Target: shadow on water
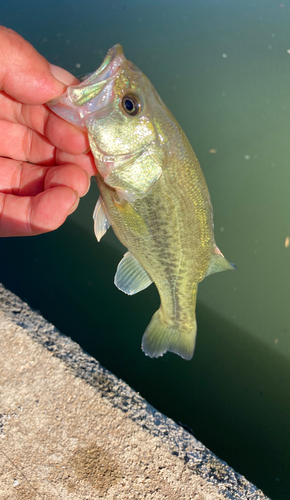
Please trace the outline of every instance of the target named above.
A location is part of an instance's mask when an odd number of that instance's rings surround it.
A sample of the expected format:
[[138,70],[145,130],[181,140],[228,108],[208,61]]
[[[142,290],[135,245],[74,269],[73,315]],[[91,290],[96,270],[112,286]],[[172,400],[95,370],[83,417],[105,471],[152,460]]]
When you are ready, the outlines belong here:
[[154,286],[133,297],[125,296],[113,286],[113,276],[122,254],[106,242],[106,236],[100,245],[93,241],[93,236],[68,220],[62,228],[53,233],[34,238],[0,239],[0,249],[2,261],[0,281],[27,302],[34,309],[38,310],[62,332],[71,337],[105,366],[132,386],[153,405],[168,416],[191,427],[196,437],[239,472],[264,490],[269,496],[282,500],[289,500],[290,480],[290,407],[288,381],[290,377],[290,366],[282,357],[212,312],[199,301],[197,307],[198,333],[196,351],[192,362],[187,362],[170,353],[158,360],[147,358],[140,349],[141,337],[152,315],[159,305],[159,298]]

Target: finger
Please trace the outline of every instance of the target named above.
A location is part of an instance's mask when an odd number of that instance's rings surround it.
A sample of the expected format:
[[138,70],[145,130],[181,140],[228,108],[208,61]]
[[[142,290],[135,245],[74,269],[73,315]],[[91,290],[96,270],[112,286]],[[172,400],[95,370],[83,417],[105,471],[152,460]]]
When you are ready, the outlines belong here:
[[0,27],[0,56],[1,60],[0,73],[0,89],[20,102],[32,105],[42,104],[62,94],[67,86],[54,77],[51,72],[51,68],[47,60],[37,52],[30,43],[25,40],[19,35],[13,31],[4,27]]
[[70,73],[64,69],[58,66],[54,65],[50,63],[49,66],[50,66],[50,70],[53,76],[58,80],[62,82],[66,85],[68,86],[72,85],[76,85],[80,83],[78,79]]
[[49,167],[44,167],[37,165],[32,165],[27,163],[14,161],[14,160],[4,158],[0,160],[0,192],[8,194],[12,194],[20,196],[34,196],[45,190],[60,186],[66,186],[77,192],[80,197],[84,196],[87,192],[90,186],[89,174],[77,165],[70,163],[59,166]]
[[[16,101],[10,97],[0,92],[0,120],[11,123],[20,124],[48,138],[53,145],[70,153],[75,154],[81,154],[89,148],[88,137],[86,133],[79,130],[71,124],[66,122],[54,114],[46,107],[41,105],[35,106],[24,105]],[[10,153],[9,156],[16,157]]]
[[97,169],[94,158],[91,152],[85,154],[77,155],[73,155],[57,149],[55,155],[55,162],[59,165],[69,163],[76,163],[84,170],[88,173],[90,177],[97,174]]
[[44,134],[50,141],[53,145],[60,149],[69,153],[77,155],[83,153],[89,149],[89,145],[88,134],[77,129],[76,127],[60,118],[50,111],[45,124],[44,130]]
[[79,199],[76,193],[68,187],[56,187],[41,193],[34,197],[20,197],[9,194],[0,193],[0,236],[23,236],[36,235],[57,229],[65,220],[67,216],[75,210],[78,204]]
[[90,187],[90,178],[87,172],[81,168],[74,164],[67,164],[60,166],[52,167],[47,170],[44,181],[44,189],[47,190],[59,186],[66,186],[77,192],[80,197],[84,196],[88,191]]
[[[79,140],[79,135],[75,133],[76,129],[72,126],[68,129],[61,127],[53,126],[54,118],[50,124],[49,123],[47,132],[48,138],[20,124],[0,120],[0,136],[2,140],[0,142],[0,156],[8,157],[13,159],[46,165],[54,165],[56,160],[54,160],[56,149],[49,139],[54,140],[61,149],[65,148],[72,152],[78,153],[83,152],[84,147],[88,145],[88,139],[83,140],[83,136]],[[62,128],[62,134],[58,131]],[[59,137],[56,136],[59,132]]]
[[7,122],[3,120],[0,120],[0,135],[1,139],[0,144],[0,156],[33,163],[41,163],[44,165],[51,165],[55,164],[54,157],[55,153],[55,149],[47,139],[39,134],[24,126],[16,123]]

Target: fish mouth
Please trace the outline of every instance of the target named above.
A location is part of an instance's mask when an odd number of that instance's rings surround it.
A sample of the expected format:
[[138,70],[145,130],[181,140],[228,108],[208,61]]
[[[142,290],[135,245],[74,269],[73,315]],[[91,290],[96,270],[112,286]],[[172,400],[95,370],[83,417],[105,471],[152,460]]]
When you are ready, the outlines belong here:
[[113,80],[115,79],[122,65],[126,60],[124,55],[123,48],[120,44],[115,44],[108,52],[101,66],[93,73],[76,86],[68,87],[67,94],[71,101],[76,106],[83,106],[86,102],[88,98],[99,92]]
[[113,89],[116,78],[120,72],[122,67],[126,61],[122,46],[116,43],[108,52],[102,64],[95,72],[91,74],[78,85],[68,87],[65,93],[61,96],[47,103],[47,106],[57,115],[76,126],[77,128],[82,129],[86,128],[86,120],[91,113],[98,112],[102,114],[107,112],[114,99],[114,94]]

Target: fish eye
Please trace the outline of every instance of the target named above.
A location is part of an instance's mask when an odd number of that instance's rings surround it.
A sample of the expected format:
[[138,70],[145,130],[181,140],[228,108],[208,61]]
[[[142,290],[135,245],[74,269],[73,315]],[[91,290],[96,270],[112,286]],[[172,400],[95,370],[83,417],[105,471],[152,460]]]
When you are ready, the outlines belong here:
[[137,96],[133,94],[127,94],[123,97],[122,102],[122,106],[125,112],[130,115],[132,116],[136,116],[141,110],[141,104]]

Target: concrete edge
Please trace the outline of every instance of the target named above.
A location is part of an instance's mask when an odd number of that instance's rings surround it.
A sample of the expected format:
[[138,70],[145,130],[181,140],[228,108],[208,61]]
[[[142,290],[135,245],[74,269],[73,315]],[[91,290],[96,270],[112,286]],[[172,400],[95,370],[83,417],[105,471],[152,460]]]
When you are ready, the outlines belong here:
[[[194,474],[198,475],[217,488],[218,492],[228,499],[241,500],[270,500],[263,493],[247,480],[221,460],[209,450],[191,434],[175,422],[158,411],[123,381],[101,366],[97,360],[83,351],[81,347],[69,338],[59,332],[56,327],[49,323],[38,313],[34,311],[18,297],[8,290],[0,282],[0,307],[7,316],[16,324],[22,327],[33,340],[40,344],[58,358],[63,361],[76,377],[79,377],[98,390],[102,397],[106,398],[113,406],[118,408],[141,427],[147,429],[151,435],[159,437],[170,449],[173,455],[178,456]],[[190,454],[185,451],[190,445],[193,450]]]

